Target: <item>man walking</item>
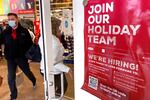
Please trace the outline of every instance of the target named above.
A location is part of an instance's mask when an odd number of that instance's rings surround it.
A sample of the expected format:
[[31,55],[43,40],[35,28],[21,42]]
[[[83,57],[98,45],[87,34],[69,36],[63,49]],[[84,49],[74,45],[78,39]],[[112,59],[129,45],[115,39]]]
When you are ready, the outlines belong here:
[[15,83],[16,77],[16,69],[18,65],[20,68],[24,73],[31,81],[33,85],[34,89],[36,85],[36,79],[32,72],[30,70],[28,60],[25,56],[25,54],[29,49],[32,45],[33,43],[30,35],[27,29],[23,28],[20,23],[19,23],[17,14],[13,13],[10,13],[6,16],[8,16],[8,21],[9,27],[5,29],[2,33],[1,39],[2,39],[5,46],[5,52],[4,50],[6,61],[7,59],[8,69],[8,82],[11,94],[10,95],[10,100],[15,100],[17,98],[17,94],[16,81]]

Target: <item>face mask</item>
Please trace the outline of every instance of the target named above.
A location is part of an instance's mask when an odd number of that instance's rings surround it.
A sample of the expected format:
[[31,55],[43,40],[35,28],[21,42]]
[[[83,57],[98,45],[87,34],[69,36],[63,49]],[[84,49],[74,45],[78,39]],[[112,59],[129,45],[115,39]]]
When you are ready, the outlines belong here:
[[9,26],[13,28],[16,26],[16,22],[14,21],[8,21]]

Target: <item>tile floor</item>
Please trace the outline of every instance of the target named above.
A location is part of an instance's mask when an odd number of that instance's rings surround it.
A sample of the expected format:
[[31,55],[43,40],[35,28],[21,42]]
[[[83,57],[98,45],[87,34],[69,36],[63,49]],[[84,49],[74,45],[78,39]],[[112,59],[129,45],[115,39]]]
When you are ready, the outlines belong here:
[[[18,87],[18,96],[17,100],[44,100],[44,91],[43,78],[40,73],[39,70],[39,64],[33,63],[35,64],[30,64],[31,69],[35,75],[37,79],[37,88],[35,90],[32,88],[32,84],[27,78],[25,75],[22,75],[22,77],[18,77],[19,81],[17,81]],[[0,100],[9,100],[9,90],[7,82],[7,69],[6,62],[5,60],[1,60],[0,63],[0,74],[3,78],[3,83],[1,87],[0,88]],[[67,89],[66,96],[70,97],[68,98],[70,99],[65,98],[64,100],[74,100],[71,98],[74,98],[74,92],[72,92],[74,87],[72,84],[73,84],[73,81],[69,79],[69,77],[67,74],[68,83],[72,85],[69,85],[68,87],[68,91]]]

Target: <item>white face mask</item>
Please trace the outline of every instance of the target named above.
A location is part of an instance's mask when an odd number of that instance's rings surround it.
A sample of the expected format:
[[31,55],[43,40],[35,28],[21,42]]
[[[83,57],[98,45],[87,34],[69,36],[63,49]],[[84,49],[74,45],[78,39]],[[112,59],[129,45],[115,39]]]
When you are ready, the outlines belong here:
[[8,20],[8,25],[13,28],[16,26],[16,22],[12,20],[10,20],[9,22]]

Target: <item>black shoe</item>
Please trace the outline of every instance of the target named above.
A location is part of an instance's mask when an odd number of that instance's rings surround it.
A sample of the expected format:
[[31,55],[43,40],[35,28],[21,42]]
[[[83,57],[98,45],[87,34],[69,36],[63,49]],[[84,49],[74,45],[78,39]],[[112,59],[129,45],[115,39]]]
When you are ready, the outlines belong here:
[[17,100],[15,99],[9,99],[12,100]]

